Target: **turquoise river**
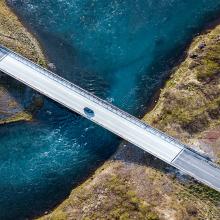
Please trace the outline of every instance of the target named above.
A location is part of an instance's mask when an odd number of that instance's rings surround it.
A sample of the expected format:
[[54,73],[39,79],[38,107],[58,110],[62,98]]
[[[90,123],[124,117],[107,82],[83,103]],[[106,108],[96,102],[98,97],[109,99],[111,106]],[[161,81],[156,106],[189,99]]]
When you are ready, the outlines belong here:
[[[8,0],[9,4],[24,23],[38,38],[50,62],[54,64],[56,73],[79,85],[100,97],[139,117],[144,114],[155,92],[162,84],[168,75],[171,69],[183,55],[184,51],[191,40],[197,34],[210,22],[220,17],[220,0],[37,0]],[[49,99],[45,98],[45,103],[43,108],[35,114],[35,120],[31,122],[4,125],[0,127],[0,220],[29,219],[42,214],[57,205],[69,194],[71,190],[114,153],[120,142],[119,138],[107,131],[59,105]],[[0,83],[10,85],[12,92],[19,101],[27,105],[32,97],[33,91],[25,86],[22,87],[12,79]],[[14,89],[15,83],[20,89]]]

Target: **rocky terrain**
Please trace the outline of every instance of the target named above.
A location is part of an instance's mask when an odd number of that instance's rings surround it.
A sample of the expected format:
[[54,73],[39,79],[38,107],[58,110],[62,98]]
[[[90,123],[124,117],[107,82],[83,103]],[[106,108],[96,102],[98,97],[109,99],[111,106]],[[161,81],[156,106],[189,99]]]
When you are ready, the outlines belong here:
[[[101,167],[96,172],[93,176],[73,190],[67,199],[53,211],[39,219],[49,220],[82,219],[144,219],[148,220],[165,219],[187,220],[190,219],[220,219],[220,193],[205,186],[186,176],[159,160],[128,143],[122,143],[119,149],[114,156]],[[173,73],[162,90],[159,98],[153,110],[144,116],[144,120],[153,126],[158,128],[190,145],[194,148],[208,154],[214,161],[218,162],[220,155],[220,26],[217,26],[215,29],[195,38],[190,47],[186,55],[186,59],[173,71]]]
[[159,101],[153,111],[147,114],[144,119],[153,126],[164,131],[172,136],[176,137],[184,142],[191,144],[199,150],[206,153],[216,161],[220,158],[220,26],[217,26],[214,30],[209,33],[197,37],[192,44],[187,54],[186,60],[178,67],[174,74],[171,75],[171,79],[167,82],[165,87],[161,92]]
[[[22,24],[10,9],[8,8],[5,0],[0,0],[0,44],[6,46],[11,49],[18,52],[41,65],[45,66],[46,64],[45,58],[39,44],[31,34],[26,30]],[[23,105],[18,99],[18,93],[22,91],[23,86],[19,83],[14,81],[5,75],[0,73],[0,124],[18,121],[23,120],[31,120],[32,116],[30,113],[25,110]],[[15,97],[13,92],[14,88],[18,88],[15,92],[17,97]]]

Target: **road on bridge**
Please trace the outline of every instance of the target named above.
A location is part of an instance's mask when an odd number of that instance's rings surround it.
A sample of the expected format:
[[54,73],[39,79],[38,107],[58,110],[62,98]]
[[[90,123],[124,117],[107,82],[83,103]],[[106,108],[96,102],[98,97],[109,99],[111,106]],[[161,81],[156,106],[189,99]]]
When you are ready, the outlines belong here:
[[3,47],[0,47],[0,70],[5,73],[61,104],[89,119],[135,145],[177,168],[185,172],[200,181],[219,191],[220,191],[220,168],[199,154],[189,149],[178,141],[151,127],[145,123],[123,111],[66,80],[47,70],[35,64],[23,57]]

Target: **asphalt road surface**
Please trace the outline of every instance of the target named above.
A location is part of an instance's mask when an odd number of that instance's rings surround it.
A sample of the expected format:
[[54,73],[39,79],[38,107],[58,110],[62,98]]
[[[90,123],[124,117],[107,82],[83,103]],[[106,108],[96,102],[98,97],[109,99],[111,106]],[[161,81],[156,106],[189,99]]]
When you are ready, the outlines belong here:
[[[12,52],[5,48],[0,47],[0,70],[5,73],[36,90],[46,96],[89,119],[107,129],[126,140],[166,162],[174,166],[213,188],[220,191],[220,169],[215,165],[203,157],[185,148],[185,146],[176,140],[153,128],[136,118],[121,110],[107,102],[98,98],[86,91],[58,76],[40,67],[19,55]],[[89,109],[90,115],[85,109]]]

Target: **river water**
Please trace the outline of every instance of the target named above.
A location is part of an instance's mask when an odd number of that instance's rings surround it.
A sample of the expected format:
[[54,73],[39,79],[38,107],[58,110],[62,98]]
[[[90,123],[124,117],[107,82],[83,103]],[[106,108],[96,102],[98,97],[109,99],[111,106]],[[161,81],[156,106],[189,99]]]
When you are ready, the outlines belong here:
[[[24,22],[36,35],[40,41],[49,59],[56,67],[56,72],[60,75],[90,91],[98,96],[111,102],[134,115],[139,116],[143,114],[154,93],[159,87],[192,38],[196,34],[209,22],[216,18],[220,11],[220,0],[95,0],[10,0],[9,3]],[[32,217],[53,207],[63,200],[74,186],[82,180],[101,163],[114,153],[120,141],[116,136],[48,99],[45,99],[45,105],[35,116],[34,122],[5,125],[0,127],[0,219],[23,219]],[[15,94],[23,101],[30,99],[31,90],[25,87]],[[9,83],[15,83],[11,79]]]

